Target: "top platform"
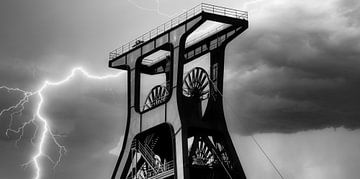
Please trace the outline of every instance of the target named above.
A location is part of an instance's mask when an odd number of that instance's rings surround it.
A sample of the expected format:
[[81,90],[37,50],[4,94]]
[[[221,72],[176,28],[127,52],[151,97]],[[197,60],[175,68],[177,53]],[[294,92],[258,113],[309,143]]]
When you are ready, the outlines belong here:
[[145,42],[155,38],[165,32],[175,27],[199,14],[203,12],[219,15],[235,18],[237,19],[248,20],[248,14],[246,11],[242,11],[230,8],[223,7],[209,4],[205,3],[202,3],[198,5],[167,22],[159,26],[140,36],[118,48],[114,50],[109,53],[109,60],[113,60],[117,58],[123,54],[135,48],[139,45]]

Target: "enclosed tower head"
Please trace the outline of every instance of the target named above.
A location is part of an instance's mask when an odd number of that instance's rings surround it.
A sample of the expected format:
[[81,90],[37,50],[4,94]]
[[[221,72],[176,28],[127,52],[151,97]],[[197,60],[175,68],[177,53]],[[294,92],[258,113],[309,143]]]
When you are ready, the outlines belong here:
[[181,179],[198,178],[234,178],[239,179],[246,178],[227,129],[222,103],[222,99],[225,47],[233,39],[247,29],[248,25],[247,12],[203,3],[115,50],[110,53],[109,67],[127,71],[128,83],[128,115],[122,148],[112,176],[113,179],[118,178],[124,179],[133,178],[177,178]]

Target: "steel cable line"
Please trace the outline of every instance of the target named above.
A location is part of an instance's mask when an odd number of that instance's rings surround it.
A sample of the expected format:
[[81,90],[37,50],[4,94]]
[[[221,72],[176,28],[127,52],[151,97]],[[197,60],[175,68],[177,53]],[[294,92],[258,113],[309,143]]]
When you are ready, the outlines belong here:
[[[285,179],[285,177],[283,176],[278,168],[267,153],[265,151],[263,148],[256,139],[254,135],[251,135],[252,140],[253,140],[257,147],[259,147],[260,150],[263,154],[268,160],[272,166],[275,170],[278,175],[279,175],[281,179]],[[234,115],[238,117],[238,116],[232,108],[230,104],[227,103],[227,101],[225,101],[225,97],[224,96],[211,79],[208,80],[211,82],[211,83],[215,91],[219,93],[223,98],[224,99],[223,101],[227,104]]]

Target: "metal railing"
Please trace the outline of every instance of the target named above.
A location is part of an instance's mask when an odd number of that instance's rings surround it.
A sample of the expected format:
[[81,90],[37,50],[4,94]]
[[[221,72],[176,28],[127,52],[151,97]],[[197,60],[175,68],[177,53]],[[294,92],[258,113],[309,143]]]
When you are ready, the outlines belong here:
[[[225,24],[220,26],[219,26],[214,29],[199,36],[194,38],[189,41],[187,41],[185,45],[187,47],[203,39],[204,39],[209,36],[224,29],[229,25]],[[158,62],[164,59],[167,59],[165,58],[170,56],[168,54],[164,54],[152,60],[144,58],[142,64],[149,66],[150,66],[157,63]]]
[[220,15],[222,15],[235,18],[247,20],[248,18],[248,14],[246,11],[242,11],[230,8],[223,7],[209,4],[205,3],[202,3],[198,5],[167,22],[159,26],[140,36],[118,48],[110,52],[109,57],[110,60],[112,60],[136,47],[144,42],[145,42],[176,26],[197,15],[201,13],[201,12],[205,12]]
[[163,168],[156,173],[151,170],[147,170],[147,175],[148,179],[155,179],[164,178],[169,176],[174,175],[174,162],[172,161],[168,161],[170,162],[166,162],[163,164]]
[[163,166],[164,166],[163,170],[160,170],[162,171],[156,173],[151,169],[143,169],[143,176],[139,177],[137,174],[133,175],[130,175],[126,178],[129,179],[140,179],[144,178],[151,179],[160,179],[165,178],[171,176],[175,174],[174,171],[174,161],[168,161],[170,162],[165,162]]

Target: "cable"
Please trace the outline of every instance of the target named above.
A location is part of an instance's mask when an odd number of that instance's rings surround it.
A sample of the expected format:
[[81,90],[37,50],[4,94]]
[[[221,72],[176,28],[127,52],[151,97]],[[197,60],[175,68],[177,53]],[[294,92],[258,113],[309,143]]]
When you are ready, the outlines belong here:
[[[256,139],[254,135],[251,135],[252,140],[253,140],[257,147],[259,147],[260,150],[270,163],[280,177],[281,179],[285,179],[285,178],[281,173],[277,166],[275,164],[271,159],[269,155],[267,154],[263,148]],[[211,84],[216,92],[218,92],[224,100],[225,103],[229,105],[228,106],[235,116],[237,116],[237,115],[229,104],[225,100],[225,98],[221,91],[219,90],[210,77],[208,77],[208,82],[209,80]],[[210,95],[215,98],[211,92],[210,91]]]
[[[277,168],[275,164],[271,159],[268,154],[264,151],[263,147],[259,144],[254,135],[251,135],[251,137],[254,142],[259,148],[264,155],[268,160],[277,173],[281,178],[281,179],[285,179],[285,178],[281,173],[279,169]],[[213,88],[214,86],[215,91],[216,91],[221,95],[224,100],[225,103],[225,98],[223,94],[221,92],[216,86],[213,81],[209,78],[210,83],[211,81]],[[233,109],[232,109],[231,105],[228,105],[230,109],[233,113],[236,117],[237,116]]]
[[251,135],[251,136],[253,140],[260,149],[265,156],[269,161],[273,167],[282,179],[284,179],[283,175],[281,173],[274,163],[271,159],[266,153],[261,146],[257,141],[253,135]]

